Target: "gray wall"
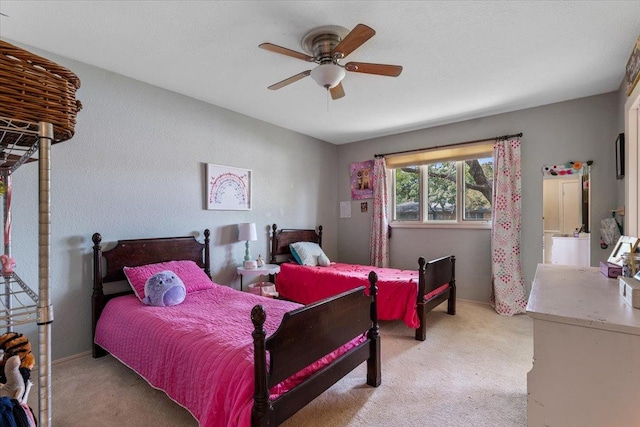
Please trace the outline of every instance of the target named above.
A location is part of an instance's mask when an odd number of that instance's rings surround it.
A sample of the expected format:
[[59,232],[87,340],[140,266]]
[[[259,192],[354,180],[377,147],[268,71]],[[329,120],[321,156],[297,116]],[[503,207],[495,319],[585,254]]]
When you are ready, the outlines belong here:
[[[267,227],[273,223],[292,228],[321,224],[326,226],[324,246],[329,257],[336,258],[337,248],[336,146],[109,72],[26,47],[73,70],[83,82],[78,96],[85,108],[79,113],[75,138],[52,147],[51,281],[54,312],[52,356],[54,360],[89,350],[91,341],[90,306],[92,269],[91,253],[93,232],[102,233],[104,249],[112,247],[118,239],[190,235],[201,237],[203,228],[212,230],[212,271],[215,282],[240,287],[235,268],[244,257],[244,244],[237,241],[237,222],[257,223],[259,240],[251,244],[252,255],[266,258],[268,245]],[[37,163],[22,166],[13,176],[13,251],[21,277],[37,290],[38,209],[37,204]],[[252,211],[214,211],[204,209],[205,163],[252,169]],[[36,344],[35,325],[20,328]]]
[[[52,148],[51,282],[54,312],[52,356],[53,360],[90,350],[91,234],[101,232],[105,250],[113,246],[118,239],[200,234],[205,227],[212,230],[212,274],[217,282],[239,287],[235,267],[243,257],[244,245],[237,241],[236,223],[257,222],[260,240],[251,244],[253,256],[268,254],[267,226],[273,222],[288,228],[325,225],[323,245],[331,260],[368,264],[370,213],[360,213],[359,202],[353,202],[351,219],[338,219],[338,202],[349,200],[349,163],[373,158],[375,153],[426,147],[523,131],[523,265],[528,286],[542,257],[542,165],[561,161],[593,159],[592,229],[618,203],[616,193],[613,141],[619,131],[619,94],[613,93],[340,146],[336,146],[295,133],[214,106],[27,46],[26,48],[70,68],[82,79],[82,87],[77,95],[85,107],[79,114],[75,137]],[[458,257],[459,298],[488,301],[490,286],[490,230],[436,229],[395,229],[391,245],[392,267],[415,268],[418,255],[431,258],[452,253]],[[13,214],[13,250],[21,277],[37,289],[37,164],[27,164],[14,173]],[[252,169],[252,211],[209,211],[204,208],[205,163],[210,163]],[[607,256],[598,246],[599,235],[592,237],[592,265]],[[34,324],[19,329],[37,343]]]
[[[611,215],[606,211],[618,206],[617,193],[618,183],[615,178],[615,161],[614,142],[619,129],[619,107],[618,92],[606,94],[473,120],[345,145],[338,147],[338,170],[340,174],[338,184],[338,200],[344,201],[350,200],[348,167],[350,163],[373,158],[374,154],[427,147],[502,135],[523,132],[522,145],[522,259],[525,281],[528,291],[538,263],[542,262],[542,180],[541,167],[546,164],[578,160],[595,160],[592,168],[591,225],[591,264],[595,266],[608,256],[608,252],[599,248],[599,221]],[[394,228],[391,241],[391,265],[398,268],[416,268],[418,255],[428,259],[453,253],[457,258],[457,274],[458,294],[460,298],[485,302],[489,300],[491,279],[490,256],[490,230],[417,228],[407,229]],[[338,257],[342,262],[368,263],[370,212],[360,213],[359,202],[353,202],[351,219],[339,219],[338,227],[339,236]]]

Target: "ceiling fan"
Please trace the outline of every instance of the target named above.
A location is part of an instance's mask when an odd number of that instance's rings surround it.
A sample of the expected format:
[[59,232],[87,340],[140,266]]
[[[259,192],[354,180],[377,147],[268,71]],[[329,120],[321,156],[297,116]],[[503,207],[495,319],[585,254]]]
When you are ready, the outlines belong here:
[[330,91],[333,100],[342,98],[345,94],[341,81],[345,77],[346,71],[396,77],[402,72],[402,66],[359,62],[349,62],[343,65],[339,62],[375,35],[375,30],[363,24],[358,24],[354,29],[350,31],[343,27],[337,26],[324,26],[315,28],[306,33],[301,42],[302,47],[308,54],[299,52],[270,43],[263,43],[258,46],[266,50],[306,61],[320,64],[313,69],[304,71],[272,85],[267,89],[276,90],[288,85],[310,75],[316,83]]

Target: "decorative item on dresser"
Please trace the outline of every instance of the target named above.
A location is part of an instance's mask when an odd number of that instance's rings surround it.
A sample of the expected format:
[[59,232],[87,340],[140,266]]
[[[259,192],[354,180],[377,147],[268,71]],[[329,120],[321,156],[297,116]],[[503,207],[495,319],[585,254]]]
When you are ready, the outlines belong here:
[[[192,413],[202,427],[229,425],[277,426],[363,362],[367,362],[367,384],[375,387],[381,384],[380,340],[377,313],[375,273],[369,275],[371,295],[365,296],[364,286],[305,307],[292,302],[266,298],[216,284],[210,280],[209,231],[205,230],[203,244],[191,236],[127,240],[119,240],[112,249],[102,251],[100,233],[93,234],[94,272],[92,310],[94,357],[110,353]],[[181,304],[168,307],[147,306],[139,300],[141,290],[121,292],[105,294],[104,287],[116,281],[139,279],[131,271],[151,273],[177,263],[184,270],[175,271],[186,287],[187,296]]]
[[[415,338],[422,341],[426,340],[426,314],[444,301],[448,301],[447,313],[455,315],[456,286],[455,281],[455,256],[447,256],[426,262],[424,257],[419,257],[417,271],[330,262],[321,263],[326,256],[321,250],[323,227],[319,226],[317,231],[313,229],[277,229],[277,224],[272,224],[270,264],[278,263],[278,259],[287,258],[287,262],[280,262],[280,271],[276,280],[276,285],[280,298],[308,304],[358,286],[367,286],[367,276],[372,270],[376,273],[378,280],[378,311],[380,320],[403,320],[407,326],[416,329]],[[302,263],[298,260],[289,260],[296,256],[290,248],[301,243],[317,244],[316,253],[311,255],[311,261],[315,255],[317,262]]]

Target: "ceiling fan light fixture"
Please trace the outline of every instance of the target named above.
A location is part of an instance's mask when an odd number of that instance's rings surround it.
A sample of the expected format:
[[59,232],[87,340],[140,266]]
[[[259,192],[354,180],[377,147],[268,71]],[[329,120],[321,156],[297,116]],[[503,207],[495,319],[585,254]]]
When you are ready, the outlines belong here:
[[327,89],[331,89],[338,85],[345,76],[345,70],[341,67],[335,64],[329,63],[331,64],[322,64],[316,67],[312,70],[310,75],[317,84]]

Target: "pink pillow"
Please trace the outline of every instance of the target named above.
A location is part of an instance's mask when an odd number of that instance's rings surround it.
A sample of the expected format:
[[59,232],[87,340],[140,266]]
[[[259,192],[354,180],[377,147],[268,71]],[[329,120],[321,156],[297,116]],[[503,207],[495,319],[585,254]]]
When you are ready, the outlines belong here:
[[145,297],[144,289],[147,280],[156,273],[166,270],[172,271],[181,279],[185,286],[187,294],[197,291],[214,287],[213,283],[203,270],[193,261],[187,260],[173,261],[154,264],[149,264],[137,267],[124,267],[123,271],[136,295],[141,302]]

